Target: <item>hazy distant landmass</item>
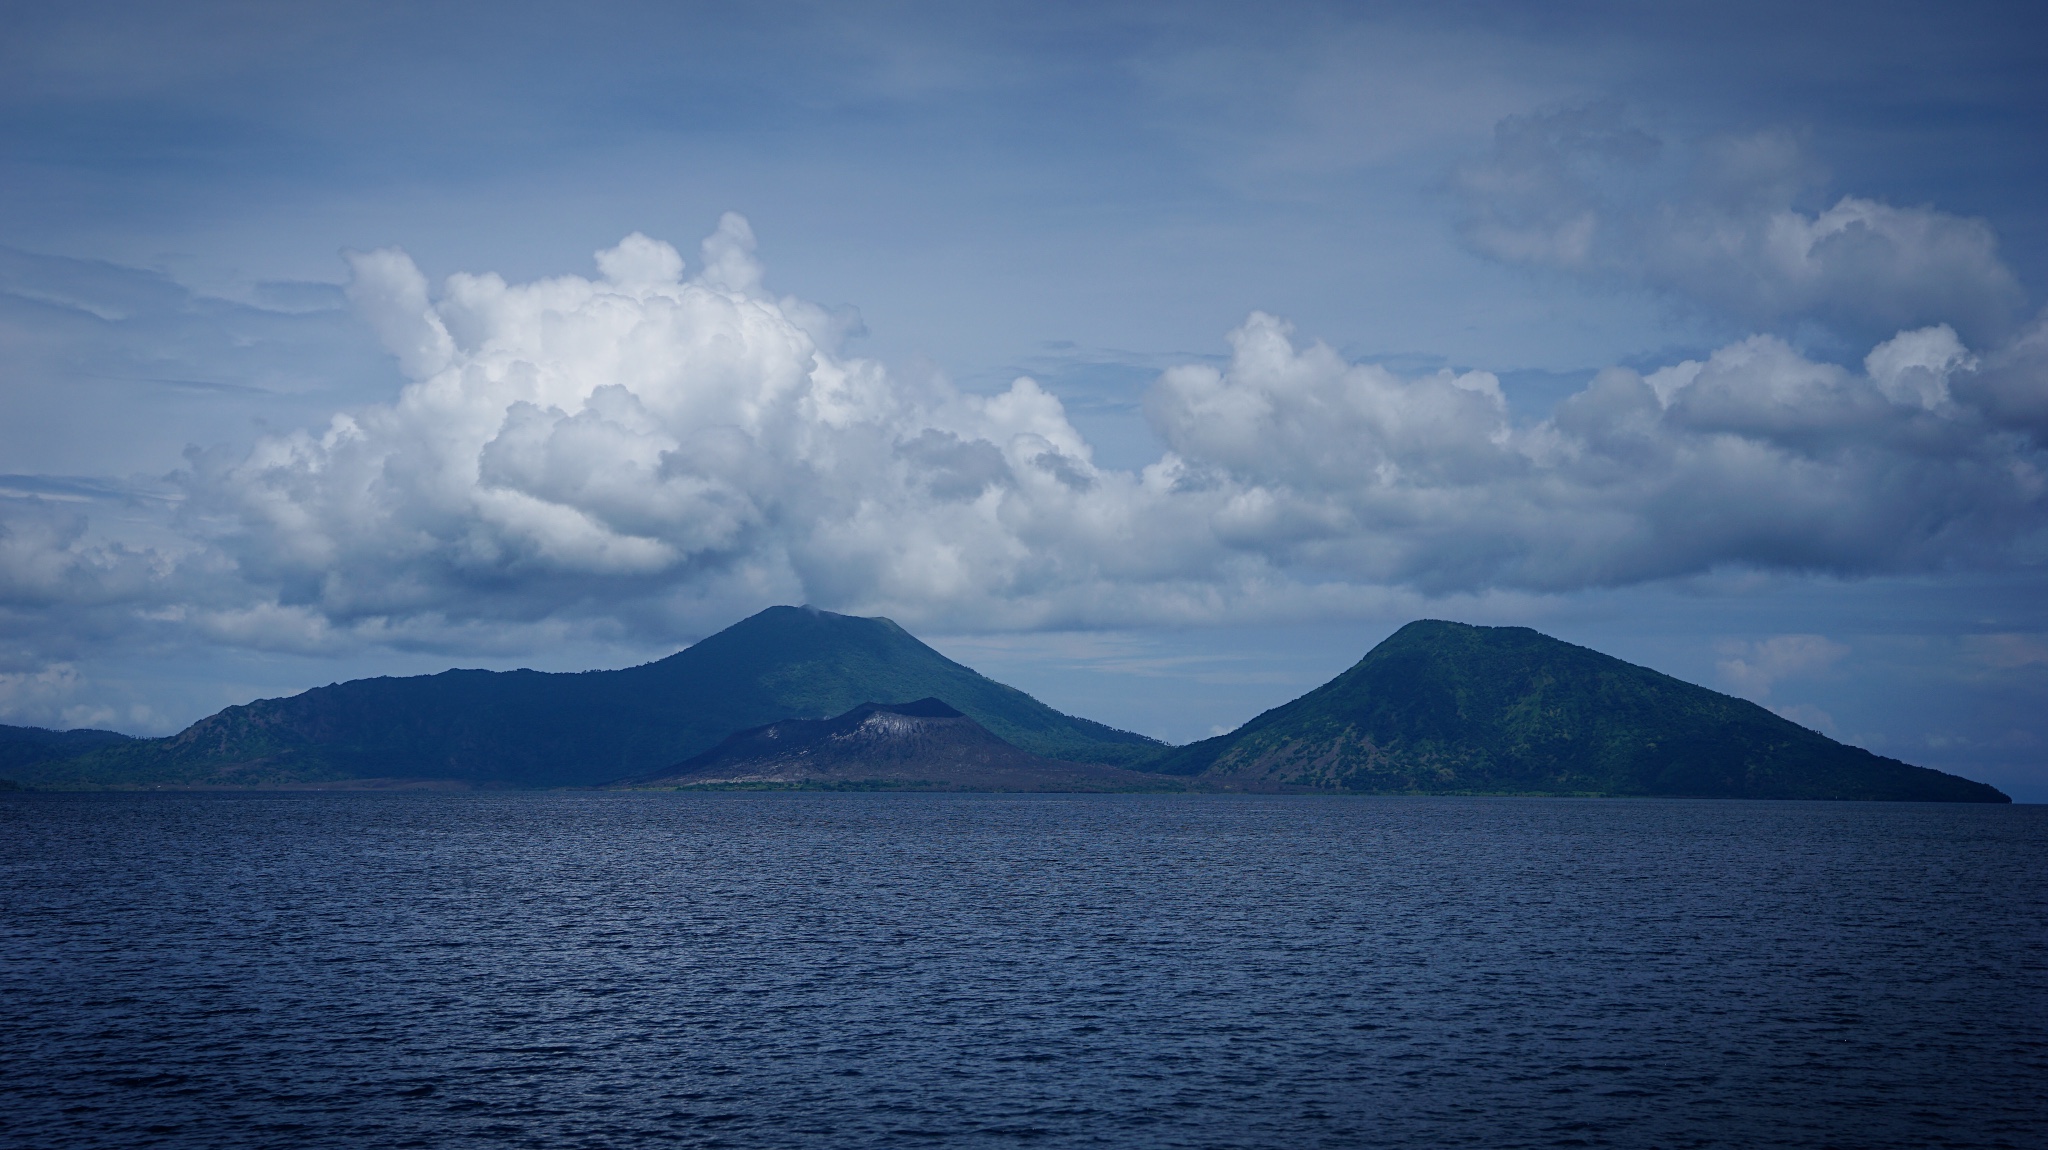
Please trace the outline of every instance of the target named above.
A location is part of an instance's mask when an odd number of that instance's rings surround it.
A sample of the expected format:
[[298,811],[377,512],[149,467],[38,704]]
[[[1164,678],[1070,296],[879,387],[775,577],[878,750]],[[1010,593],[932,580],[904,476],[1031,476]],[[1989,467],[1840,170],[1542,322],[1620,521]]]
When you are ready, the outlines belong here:
[[431,676],[359,680],[226,709],[167,739],[138,740],[108,732],[37,732],[0,740],[0,775],[38,786],[284,787],[702,785],[885,786],[1018,790],[1177,789],[1439,794],[1466,793],[2009,802],[1993,787],[1846,746],[1752,704],[1523,628],[1422,621],[1405,626],[1333,681],[1222,736],[1179,748],[1061,712],[944,657],[890,621],[776,606],[661,661],[625,670],[559,674],[454,670]]
[[16,780],[35,773],[41,768],[65,761],[99,748],[136,741],[130,736],[111,731],[94,729],[55,730],[35,727],[0,725],[0,789],[18,789]]
[[1523,628],[1419,620],[1404,627],[1331,682],[1224,735],[1168,751],[1148,767],[1217,786],[1411,793],[1505,793],[2008,802],[1994,787],[1845,746],[1756,705]]
[[668,769],[627,781],[624,785],[643,787],[767,787],[928,789],[1010,791],[1111,791],[1185,789],[1184,783],[1159,774],[1048,759],[1022,751],[939,699],[928,698],[905,704],[866,703],[830,720],[787,720],[735,733],[708,751]]

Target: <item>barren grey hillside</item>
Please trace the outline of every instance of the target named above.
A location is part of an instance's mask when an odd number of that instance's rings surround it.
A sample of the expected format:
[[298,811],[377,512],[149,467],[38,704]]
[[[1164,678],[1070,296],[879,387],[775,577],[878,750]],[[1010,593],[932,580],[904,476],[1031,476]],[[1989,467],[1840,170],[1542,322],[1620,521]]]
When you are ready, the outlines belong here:
[[711,749],[671,768],[621,784],[646,788],[741,787],[1085,792],[1188,789],[1185,782],[1160,775],[1091,764],[1055,761],[1027,753],[995,737],[985,727],[940,700],[931,697],[906,704],[864,704],[830,720],[790,720],[738,732]]

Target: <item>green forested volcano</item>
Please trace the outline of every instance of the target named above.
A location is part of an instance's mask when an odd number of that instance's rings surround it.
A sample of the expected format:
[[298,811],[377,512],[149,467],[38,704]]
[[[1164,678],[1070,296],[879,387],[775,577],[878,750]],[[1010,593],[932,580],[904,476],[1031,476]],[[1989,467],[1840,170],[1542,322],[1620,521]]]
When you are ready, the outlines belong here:
[[549,786],[603,783],[688,759],[736,730],[790,718],[828,718],[866,701],[905,702],[932,696],[943,700],[1018,747],[1052,758],[1119,764],[1149,758],[1164,746],[1145,737],[1067,715],[947,659],[888,620],[851,617],[805,608],[776,606],[665,659],[630,669],[564,674],[454,670],[431,676],[358,680],[226,709],[169,738],[128,742],[63,762],[38,764],[17,774],[21,781],[43,785],[268,785],[370,778],[440,779],[479,784]]
[[1516,793],[2009,802],[1990,786],[1845,746],[1754,705],[1527,629],[1418,620],[1395,633],[1342,675],[1299,699],[1260,715],[1230,734],[1172,750],[1146,768],[1231,787],[1422,793]]
[[1067,715],[950,661],[890,622],[780,606],[762,612],[665,660],[624,670],[561,674],[456,670],[430,676],[360,680],[229,708],[167,739],[131,740],[106,732],[14,731],[21,747],[0,746],[6,776],[34,785],[172,785],[261,786],[371,779],[442,780],[475,785],[550,786],[604,783],[657,770],[705,751],[733,732],[789,719],[823,719],[869,701],[942,700],[1022,750],[1048,758],[1118,765],[1185,777],[1198,789],[1325,790],[1406,793],[1507,793],[2006,801],[1989,786],[1844,746],[1751,704],[1527,630],[1424,621],[1405,626],[1338,678],[1224,736],[1179,748]]

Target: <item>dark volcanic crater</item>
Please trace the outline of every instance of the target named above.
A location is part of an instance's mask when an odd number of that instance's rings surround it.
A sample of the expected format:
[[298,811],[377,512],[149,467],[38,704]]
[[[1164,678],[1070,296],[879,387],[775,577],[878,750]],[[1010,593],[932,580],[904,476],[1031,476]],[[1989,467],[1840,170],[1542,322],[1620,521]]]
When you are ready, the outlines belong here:
[[911,789],[1021,791],[1100,791],[1185,789],[1185,782],[1147,773],[1043,758],[1018,749],[938,698],[902,704],[865,703],[829,720],[789,719],[735,733],[710,750],[670,767],[613,784],[628,787],[760,786],[868,786]]

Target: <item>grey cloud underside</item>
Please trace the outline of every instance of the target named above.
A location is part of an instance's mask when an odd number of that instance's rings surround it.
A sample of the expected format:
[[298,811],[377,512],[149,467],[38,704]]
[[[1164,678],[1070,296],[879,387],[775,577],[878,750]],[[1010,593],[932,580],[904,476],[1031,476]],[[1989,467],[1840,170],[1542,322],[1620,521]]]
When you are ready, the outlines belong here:
[[1946,322],[1975,342],[2003,342],[2023,314],[2027,294],[1999,254],[1997,237],[1987,223],[1924,207],[1900,207],[1861,196],[1820,197],[1823,176],[1794,136],[1779,131],[1678,141],[1662,139],[1634,123],[1617,104],[1607,103],[1509,118],[1498,127],[1491,157],[1462,166],[1453,183],[1464,205],[1460,233],[1470,248],[1493,259],[1613,284],[1645,287],[1742,324],[1781,328],[1815,324],[1863,346],[1902,330]]
[[385,643],[454,649],[569,631],[688,637],[767,601],[805,601],[923,626],[1024,627],[1179,622],[1339,608],[1393,588],[1431,595],[1496,590],[1552,592],[1666,579],[1733,567],[1858,575],[2000,565],[2043,528],[2048,332],[2039,321],[2001,345],[1975,352],[1946,324],[1909,328],[1874,345],[1856,370],[1813,360],[1777,336],[1759,335],[1647,374],[1614,367],[1537,423],[1512,418],[1495,377],[1483,372],[1404,375],[1299,341],[1283,321],[1256,312],[1232,335],[1228,362],[1168,369],[1149,389],[1145,413],[1168,451],[1137,471],[1101,467],[1057,400],[1027,378],[990,397],[905,380],[836,348],[819,309],[766,293],[745,222],[730,216],[704,247],[694,279],[669,245],[636,235],[598,256],[602,275],[511,284],[493,275],[455,275],[437,293],[398,251],[356,255],[349,295],[412,379],[395,402],[355,406],[321,427],[190,453],[165,499],[121,504],[162,529],[151,543],[120,542],[89,527],[117,501],[23,490],[0,500],[0,602],[7,604],[6,673],[33,674],[98,642],[201,641],[306,652]]

